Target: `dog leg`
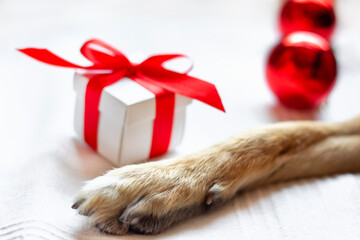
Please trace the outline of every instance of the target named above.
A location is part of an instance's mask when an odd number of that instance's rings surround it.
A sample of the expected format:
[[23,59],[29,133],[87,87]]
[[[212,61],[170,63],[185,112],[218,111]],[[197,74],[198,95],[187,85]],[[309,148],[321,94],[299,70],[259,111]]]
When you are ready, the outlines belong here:
[[146,234],[153,234],[161,232],[173,224],[200,213],[213,206],[228,200],[239,190],[297,178],[310,177],[329,174],[360,171],[360,117],[350,121],[335,124],[305,121],[281,123],[244,133],[197,153],[175,159],[127,166],[112,171],[87,183],[79,194],[76,203],[72,206],[81,213],[88,216],[93,223],[104,232],[114,234],[123,234],[129,231]]

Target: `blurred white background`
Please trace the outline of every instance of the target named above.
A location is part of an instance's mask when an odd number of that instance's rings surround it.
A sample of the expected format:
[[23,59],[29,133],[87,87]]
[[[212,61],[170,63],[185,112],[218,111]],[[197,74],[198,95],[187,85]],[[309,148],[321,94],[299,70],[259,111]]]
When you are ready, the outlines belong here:
[[[121,0],[0,0],[0,109],[1,113],[0,124],[0,186],[7,189],[7,197],[0,202],[5,209],[13,199],[14,182],[23,172],[19,170],[41,154],[51,151],[63,151],[65,156],[68,149],[84,148],[88,158],[92,157],[101,162],[89,167],[89,163],[81,163],[73,174],[72,181],[77,181],[64,198],[67,205],[60,209],[65,209],[81,184],[80,180],[89,179],[112,167],[74,139],[73,122],[75,95],[72,85],[73,71],[49,66],[35,61],[17,52],[16,48],[33,47],[48,48],[66,59],[80,63],[87,63],[78,52],[83,42],[94,37],[102,39],[129,55],[163,53],[182,53],[191,57],[195,63],[192,75],[216,84],[227,112],[224,114],[196,101],[188,108],[185,134],[182,145],[178,149],[177,154],[195,151],[236,133],[263,124],[282,120],[303,119],[342,120],[359,114],[360,68],[360,14],[360,0],[343,0],[335,2],[338,23],[333,40],[333,46],[339,65],[338,82],[326,105],[319,111],[300,113],[289,111],[278,105],[265,84],[264,69],[267,53],[280,37],[277,28],[278,11],[281,1],[277,0]],[[349,217],[360,219],[360,206],[350,206],[347,210],[355,215],[340,215],[343,210],[335,208],[332,213],[342,216],[331,225],[336,236],[350,234],[347,228],[337,226]],[[292,239],[293,228],[277,228],[282,224],[281,215],[279,221],[267,228],[275,239]],[[250,224],[248,230],[227,225],[243,239],[265,239],[255,237],[259,229]],[[311,223],[306,221],[312,217],[294,218],[308,226],[318,226],[328,216],[325,210]],[[344,188],[340,180],[334,183],[338,190]],[[200,238],[207,227],[193,234]],[[8,223],[6,218],[0,222],[0,239],[2,225]],[[33,192],[29,191],[23,198],[31,198]],[[91,169],[91,175],[80,169],[85,166],[87,170]],[[263,219],[261,215],[254,215],[252,220]],[[45,169],[51,175],[56,169]],[[28,179],[38,182],[35,176]],[[23,217],[20,212],[15,220]],[[360,198],[358,189],[356,199]],[[70,161],[77,161],[75,156]],[[34,215],[28,214],[28,219]],[[360,182],[357,178],[357,187]]]

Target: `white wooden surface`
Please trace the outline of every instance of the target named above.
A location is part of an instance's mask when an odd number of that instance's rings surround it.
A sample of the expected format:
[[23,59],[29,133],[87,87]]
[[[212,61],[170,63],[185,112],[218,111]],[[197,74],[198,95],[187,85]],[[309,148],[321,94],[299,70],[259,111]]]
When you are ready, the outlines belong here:
[[[77,51],[84,41],[93,37],[103,39],[128,54],[146,54],[176,52],[190,55],[195,63],[193,75],[216,84],[224,103],[227,113],[222,113],[195,101],[188,109],[185,135],[183,143],[174,154],[181,154],[201,149],[237,132],[266,123],[291,119],[305,119],[342,120],[359,114],[360,68],[360,14],[360,2],[356,0],[337,1],[338,26],[333,43],[339,65],[338,82],[326,106],[319,111],[303,113],[288,111],[276,104],[265,83],[264,66],[267,51],[277,42],[276,18],[280,0],[172,0],[100,0],[0,0],[0,107],[1,111],[0,126],[0,239],[79,239],[99,238],[103,236],[87,226],[85,218],[76,215],[70,207],[74,196],[84,180],[90,179],[113,167],[76,139],[73,129],[75,94],[72,88],[73,71],[40,64],[16,52],[14,48],[31,47],[46,47],[68,59],[81,63],[87,63]],[[283,184],[244,194],[217,211],[188,221],[173,228],[160,236],[140,238],[188,239],[360,239],[360,175],[345,175],[335,177]],[[132,235],[119,239],[136,239],[141,237]]]

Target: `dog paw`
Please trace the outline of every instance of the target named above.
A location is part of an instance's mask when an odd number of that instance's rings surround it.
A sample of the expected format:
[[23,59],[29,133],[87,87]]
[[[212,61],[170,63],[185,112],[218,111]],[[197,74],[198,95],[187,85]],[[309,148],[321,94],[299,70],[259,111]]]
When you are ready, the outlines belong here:
[[200,213],[212,206],[223,201],[224,197],[222,196],[223,188],[204,172],[188,168],[178,164],[166,165],[162,162],[160,162],[136,165],[132,165],[113,170],[109,172],[105,175],[97,178],[87,183],[79,194],[76,202],[73,206],[79,213],[89,217],[91,222],[103,232],[111,234],[121,235],[129,231],[144,234],[156,234],[166,229],[170,226],[189,217]]

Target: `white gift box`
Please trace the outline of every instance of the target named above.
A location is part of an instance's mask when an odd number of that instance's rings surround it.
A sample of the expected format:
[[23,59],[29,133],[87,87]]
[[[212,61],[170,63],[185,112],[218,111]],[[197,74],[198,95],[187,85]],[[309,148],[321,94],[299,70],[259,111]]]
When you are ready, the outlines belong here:
[[[100,116],[98,128],[97,147],[97,151],[103,156],[118,166],[142,162],[144,160],[149,158],[152,141],[153,128],[156,111],[155,95],[130,79],[124,78],[115,83],[104,88],[101,94],[100,102],[99,106]],[[84,123],[85,97],[86,87],[89,79],[80,73],[75,73],[74,80],[74,88],[77,94],[75,112],[75,132],[84,140]],[[190,103],[192,99],[176,94],[173,124],[169,150],[173,150],[181,142],[184,130],[186,106]]]

